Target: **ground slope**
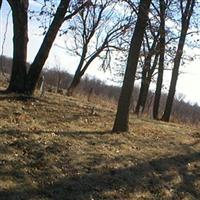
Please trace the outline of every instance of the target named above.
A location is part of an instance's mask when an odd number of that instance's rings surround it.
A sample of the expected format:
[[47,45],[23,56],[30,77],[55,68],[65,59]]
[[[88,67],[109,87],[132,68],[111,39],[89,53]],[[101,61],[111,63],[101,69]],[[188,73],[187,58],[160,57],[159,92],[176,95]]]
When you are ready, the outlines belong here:
[[116,200],[171,199],[200,199],[200,132],[198,128],[178,124],[157,122],[145,119],[138,119],[131,115],[130,120],[130,133],[115,134],[110,132],[114,120],[115,108],[105,103],[97,104],[97,99],[89,103],[82,98],[69,98],[61,95],[49,94],[41,99],[34,99],[27,101],[21,101],[14,97],[8,98],[4,96],[0,96],[0,200],[20,200],[24,199],[37,200],[112,200]]

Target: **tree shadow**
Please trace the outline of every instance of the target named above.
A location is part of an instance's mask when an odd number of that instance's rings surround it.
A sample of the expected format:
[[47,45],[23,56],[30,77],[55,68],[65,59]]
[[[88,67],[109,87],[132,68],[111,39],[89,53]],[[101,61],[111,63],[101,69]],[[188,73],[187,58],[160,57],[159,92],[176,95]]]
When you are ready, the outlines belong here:
[[[200,195],[200,191],[196,189],[194,184],[197,179],[198,181],[200,177],[199,170],[193,173],[192,175],[188,173],[187,166],[188,162],[200,161],[200,154],[196,153],[189,156],[187,155],[177,156],[169,158],[154,160],[149,163],[143,163],[133,167],[118,169],[107,170],[100,172],[95,172],[89,173],[82,175],[75,175],[71,177],[62,179],[52,184],[48,183],[48,182],[39,189],[27,189],[21,193],[20,188],[16,188],[12,190],[0,192],[1,199],[15,199],[13,198],[26,199],[28,196],[33,198],[37,196],[50,198],[51,199],[82,199],[86,200],[91,198],[91,195],[95,199],[108,199],[104,196],[105,192],[115,190],[124,190],[125,193],[133,192],[136,190],[149,190],[152,196],[157,195],[162,195],[162,189],[165,187],[169,187],[171,190],[170,185],[166,185],[173,179],[173,175],[168,175],[169,168],[174,167],[178,168],[178,172],[181,177],[182,181],[177,185],[172,187],[173,191],[173,196],[171,196],[171,199],[176,199],[183,198],[184,194],[188,193],[192,196],[197,199]],[[154,176],[153,173],[159,173],[159,176]]]
[[[135,162],[135,156],[130,154],[123,156],[116,157],[115,161],[111,158],[106,159],[100,154],[94,153],[93,158],[88,161],[88,170],[80,173],[74,166],[70,164],[70,148],[66,145],[64,153],[62,144],[56,142],[46,145],[45,143],[27,138],[30,133],[23,133],[19,131],[10,130],[6,132],[1,130],[0,135],[14,136],[19,138],[11,143],[5,144],[1,144],[0,149],[2,155],[7,150],[10,154],[9,150],[13,148],[24,151],[24,160],[19,159],[7,161],[0,165],[0,177],[11,176],[15,178],[19,184],[14,187],[7,190],[0,189],[0,200],[23,199],[48,199],[61,200],[59,199],[74,200],[107,199],[129,199],[129,194],[133,195],[139,193],[148,192],[151,199],[182,199],[185,197],[196,199],[200,198],[200,153],[195,151],[169,157],[163,157],[155,159],[150,159],[145,161]],[[109,132],[81,131],[83,132],[67,132],[55,133],[66,137],[71,136],[82,137],[89,135],[96,134],[101,135]],[[131,160],[131,164],[120,168],[110,167],[110,163],[119,162],[123,159]],[[61,169],[63,165],[67,165],[63,176],[59,176],[55,178],[58,174],[53,171],[54,166]],[[26,181],[28,177],[37,182],[37,187],[32,185]],[[53,156],[59,156],[59,158],[52,161],[48,159],[49,153]],[[106,162],[108,164],[98,168],[94,167]],[[39,135],[44,134],[42,130],[34,133]],[[4,170],[4,166],[10,166],[9,170]],[[26,173],[21,169],[27,169]]]
[[0,101],[8,100],[9,101],[19,101],[26,102],[30,101],[33,102],[41,100],[40,98],[30,95],[19,94],[15,94],[9,93],[11,94],[7,93],[0,93]]
[[116,135],[120,133],[117,133],[110,131],[112,130],[97,131],[99,130],[93,131],[68,131],[56,131],[38,130],[30,131],[26,130],[12,129],[6,130],[8,129],[1,129],[0,131],[0,135],[6,135],[17,136],[15,137],[22,135],[20,136],[26,135],[30,135],[28,134],[34,133],[39,135],[43,135],[48,134],[53,132],[55,135],[62,136],[75,136],[80,137],[90,135]]

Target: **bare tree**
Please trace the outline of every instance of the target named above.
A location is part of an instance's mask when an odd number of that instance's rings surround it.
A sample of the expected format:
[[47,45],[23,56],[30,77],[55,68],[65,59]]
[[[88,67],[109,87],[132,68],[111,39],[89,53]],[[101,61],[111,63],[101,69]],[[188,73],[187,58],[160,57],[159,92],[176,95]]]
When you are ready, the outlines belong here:
[[[158,59],[158,45],[159,32],[156,33],[158,34],[154,34],[152,43],[150,46],[149,35],[145,34],[145,37],[148,49],[147,52],[144,52],[145,57],[144,59],[144,63],[142,67],[142,71],[141,82],[140,91],[137,103],[135,110],[135,114],[139,115],[141,110],[141,113],[143,113],[145,106],[148,94],[149,88],[153,74],[157,65]],[[145,49],[144,47],[144,51],[146,51]],[[153,63],[152,61],[153,59]]]
[[177,79],[178,81],[179,69],[181,60],[183,52],[183,50],[186,38],[190,23],[190,20],[193,13],[193,11],[195,4],[195,0],[186,0],[188,1],[181,0],[180,3],[181,17],[182,15],[181,24],[181,31],[179,41],[174,60],[174,65],[172,73],[171,81],[169,90],[166,104],[163,116],[162,115],[162,120],[167,122],[169,121],[172,109],[173,102],[176,89]]
[[26,78],[25,92],[29,94],[31,94],[33,93],[40,75],[41,71],[48,56],[53,43],[59,30],[61,26],[64,21],[65,17],[69,4],[70,0],[61,0],[53,19],[53,20],[46,34],[38,52],[33,62],[30,67],[29,71]]
[[27,51],[28,33],[28,13],[27,15],[28,9],[28,5],[29,1],[28,0],[20,1],[16,1],[8,0],[8,2],[12,10],[13,24],[13,31],[14,35],[13,40],[13,63],[11,76],[9,86],[7,90],[7,91],[12,92],[23,93],[24,91],[25,82],[27,73],[26,70]]
[[120,13],[114,8],[120,3],[112,0],[94,0],[92,6],[86,8],[79,13],[73,20],[70,24],[69,29],[71,30],[74,46],[68,45],[67,49],[74,54],[79,56],[80,60],[71,84],[68,89],[68,95],[72,95],[74,90],[80,82],[81,77],[83,76],[88,68],[94,60],[99,60],[103,69],[109,68],[111,60],[112,55],[114,51],[119,51],[123,50],[120,44],[120,37],[125,36],[126,32],[130,27],[131,22],[130,17],[127,17],[127,13],[123,10],[120,11]]
[[165,17],[166,13],[167,1],[163,0],[161,0],[159,1],[160,5],[160,31],[159,48],[159,62],[158,73],[157,80],[156,89],[154,97],[153,114],[153,118],[156,119],[158,118],[159,107],[161,95],[161,91],[163,82],[164,64],[165,54],[165,19],[166,21]]
[[26,65],[27,48],[28,36],[28,20],[27,16],[28,6],[28,0],[21,1],[17,1],[7,0],[11,6],[13,17],[14,36],[13,43],[14,43],[13,62],[12,72],[9,86],[7,92],[25,93],[31,95],[34,91],[38,80],[40,76],[41,71],[48,56],[53,43],[60,28],[64,21],[69,19],[75,15],[79,11],[84,8],[84,6],[88,5],[88,1],[84,2],[82,0],[82,4],[74,9],[75,10],[66,16],[71,0],[61,0],[57,8],[56,12],[51,15],[53,17],[52,21],[45,34],[45,36],[38,52],[35,58],[28,71]]
[[122,131],[123,132],[128,131],[129,108],[130,106],[131,98],[134,84],[135,76],[137,68],[140,52],[141,45],[143,40],[145,30],[147,25],[149,9],[150,8],[151,0],[140,0],[139,6],[138,17],[135,27],[135,29],[131,40],[129,53],[128,57],[126,70],[119,100],[118,105],[117,112],[114,124],[112,131],[114,132],[118,132]]

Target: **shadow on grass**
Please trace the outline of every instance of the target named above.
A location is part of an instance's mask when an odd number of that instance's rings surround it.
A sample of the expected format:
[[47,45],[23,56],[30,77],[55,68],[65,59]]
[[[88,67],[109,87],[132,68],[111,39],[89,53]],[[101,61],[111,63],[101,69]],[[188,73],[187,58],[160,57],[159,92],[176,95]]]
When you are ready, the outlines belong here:
[[5,136],[7,135],[19,137],[18,136],[28,135],[32,133],[40,135],[44,135],[46,134],[53,133],[57,135],[58,136],[79,136],[96,135],[105,135],[109,134],[111,135],[120,134],[114,132],[114,133],[110,130],[100,131],[96,130],[98,131],[54,131],[56,130],[49,131],[43,130],[31,131],[14,129],[6,130],[2,130],[1,128],[0,132],[0,136]]
[[32,102],[40,100],[40,98],[28,95],[19,94],[5,93],[1,92],[3,93],[0,92],[0,101],[8,100],[9,101],[20,101],[25,102],[30,101]]
[[[29,139],[24,139],[19,137],[19,139],[10,144],[1,144],[1,154],[5,153],[6,149],[14,148],[24,150],[29,156],[24,155],[24,159],[22,163],[20,159],[5,161],[0,166],[0,179],[8,175],[16,178],[18,185],[7,190],[0,188],[0,200],[35,199],[70,200],[78,200],[105,199],[109,200],[116,199],[129,199],[129,193],[136,194],[136,193],[149,192],[151,199],[182,199],[187,196],[197,200],[200,196],[200,185],[196,185],[200,178],[200,152],[195,152],[173,156],[144,161],[139,163],[132,163],[131,166],[120,168],[113,168],[109,166],[98,169],[93,169],[92,162],[89,170],[80,173],[74,169],[74,166],[70,165],[70,151],[67,146],[64,153],[62,145],[57,143],[51,145],[58,145],[52,152],[50,147],[47,152],[45,144]],[[102,132],[65,132],[56,134],[67,136],[82,136],[88,134],[102,134]],[[57,176],[52,170],[54,165],[61,168],[67,164],[64,176],[55,178]],[[0,136],[10,136],[14,134],[15,137],[21,133],[23,137],[27,134],[17,131],[11,130],[6,132],[2,131]],[[60,159],[54,163],[45,159],[50,153],[53,155],[59,155]],[[32,186],[26,182],[28,177],[37,182],[37,186]],[[101,154],[96,154],[96,158],[103,164],[104,160]],[[166,198],[164,191],[170,191],[171,196]],[[127,156],[134,159],[134,155],[125,155],[124,160]],[[28,169],[29,173],[22,172],[24,168]],[[5,170],[6,165],[10,166],[9,170]],[[41,132],[36,132],[36,134],[44,134]],[[112,163],[112,158],[109,162]]]

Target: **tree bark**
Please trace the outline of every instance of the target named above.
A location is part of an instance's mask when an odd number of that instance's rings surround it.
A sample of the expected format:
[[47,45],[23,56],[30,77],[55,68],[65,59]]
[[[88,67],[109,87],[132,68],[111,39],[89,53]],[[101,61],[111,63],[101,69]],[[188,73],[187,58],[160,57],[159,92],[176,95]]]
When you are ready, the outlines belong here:
[[[145,106],[148,94],[148,92],[152,76],[154,71],[157,64],[157,55],[158,45],[159,31],[158,34],[155,36],[154,37],[152,45],[149,48],[147,55],[145,58],[144,63],[144,65],[142,69],[142,77],[140,91],[139,96],[135,110],[135,114],[138,115],[143,113]],[[149,41],[149,39],[147,34],[144,36],[146,36],[147,44]],[[155,57],[152,66],[152,58],[155,53]]]
[[142,94],[143,96],[141,106],[142,104],[142,113],[143,113],[145,108],[148,96],[149,89],[152,77],[158,62],[159,53],[158,55],[158,52],[155,56],[152,67],[147,74],[146,82],[145,86],[143,90],[143,94]]
[[67,95],[70,96],[72,96],[76,87],[77,87],[80,82],[81,78],[83,75],[83,73],[77,69],[78,71],[77,70],[70,85],[67,91]]
[[129,52],[125,74],[118,105],[116,116],[114,124],[112,131],[115,132],[123,132],[128,131],[129,108],[130,106],[131,99],[134,83],[137,66],[142,42],[145,30],[147,24],[149,9],[151,1],[152,0],[140,0],[139,8],[138,17],[133,35],[131,41]]
[[82,53],[81,56],[80,61],[76,70],[75,74],[71,83],[67,91],[67,95],[69,96],[73,95],[73,93],[75,89],[80,82],[80,80],[84,73],[82,73],[82,70],[86,56],[88,47],[88,43],[85,43],[83,47]]
[[73,93],[75,89],[78,85],[79,84],[82,77],[85,73],[85,72],[93,61],[95,60],[100,53],[104,50],[106,43],[104,43],[89,59],[85,64],[84,66],[84,62],[86,55],[86,53],[84,57],[82,56],[81,60],[80,61],[79,65],[76,71],[72,81],[68,89],[67,95],[69,96],[73,95]]
[[[147,67],[144,67],[142,73],[142,77],[140,91],[139,96],[135,110],[135,114],[140,115],[138,114],[142,114],[144,111],[148,95],[149,87],[151,82],[152,76],[157,64],[158,58],[158,54],[156,54],[151,68],[151,63],[152,55],[148,56],[150,57],[147,56],[148,61],[145,61],[145,65],[147,65]],[[141,113],[140,112],[141,110]]]
[[27,48],[28,38],[28,17],[27,13],[28,9],[28,0],[20,1],[16,1],[8,0],[9,5],[10,5],[12,10],[13,24],[13,35],[14,33],[13,42],[13,60],[12,69],[9,86],[8,85],[7,92],[11,92],[22,93],[24,92],[25,80],[27,72],[26,71]]
[[165,48],[165,13],[166,7],[165,2],[164,0],[160,0],[160,38],[159,42],[160,48],[160,54],[159,61],[158,74],[156,88],[154,99],[153,112],[153,117],[154,119],[158,119],[159,107],[161,95],[163,80],[164,66]]
[[163,116],[162,115],[162,120],[168,122],[169,122],[173,104],[173,102],[176,90],[176,87],[178,79],[179,69],[184,46],[187,33],[189,26],[191,16],[193,12],[193,9],[195,4],[195,0],[187,0],[187,4],[186,5],[185,10],[182,14],[182,24],[181,33],[178,46],[175,57],[174,62],[174,68],[173,68],[171,81],[166,104]]
[[60,28],[64,20],[67,9],[69,5],[70,0],[61,0],[61,1],[57,9],[56,13],[52,22],[45,36],[41,46],[33,62],[30,67],[26,80],[26,85],[25,92],[28,94],[33,94],[42,69],[48,56],[53,43]]
[[137,115],[139,115],[143,112],[144,108],[144,101],[146,93],[146,89],[148,94],[148,85],[149,85],[147,81],[147,73],[145,67],[144,67],[142,71],[142,78],[141,82],[140,91],[137,103],[135,110],[135,112],[133,112]]

